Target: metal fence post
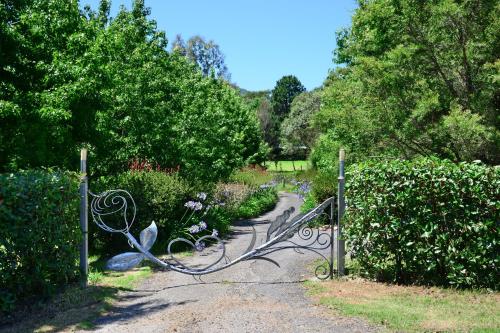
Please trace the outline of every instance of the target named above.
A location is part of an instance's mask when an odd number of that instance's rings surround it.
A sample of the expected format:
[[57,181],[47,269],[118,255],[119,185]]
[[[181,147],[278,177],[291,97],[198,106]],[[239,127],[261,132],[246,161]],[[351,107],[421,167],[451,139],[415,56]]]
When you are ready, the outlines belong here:
[[342,148],[339,153],[339,166],[338,189],[338,211],[337,240],[337,272],[338,276],[343,276],[345,273],[345,242],[342,235],[342,229],[343,225],[342,220],[345,210],[345,200],[344,196],[345,182],[344,174],[345,152]]
[[80,248],[80,263],[81,283],[82,287],[86,287],[88,278],[88,193],[87,195],[88,188],[87,165],[87,148],[81,149],[80,170],[81,174],[80,193],[80,224],[82,232],[82,242]]
[[334,216],[335,212],[335,202],[333,198],[330,204],[330,210],[329,214],[330,222],[330,259],[329,266],[330,272],[329,270],[330,276],[329,274],[330,279],[334,279],[334,245],[335,247],[334,238],[334,228],[335,220]]

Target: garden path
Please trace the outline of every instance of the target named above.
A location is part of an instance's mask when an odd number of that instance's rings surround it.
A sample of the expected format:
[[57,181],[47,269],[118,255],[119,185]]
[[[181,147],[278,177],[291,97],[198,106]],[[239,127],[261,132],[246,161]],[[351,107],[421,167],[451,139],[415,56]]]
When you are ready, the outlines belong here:
[[[268,262],[260,260],[242,262],[230,268],[202,277],[203,284],[187,275],[166,271],[157,272],[134,291],[123,294],[120,301],[104,316],[95,320],[95,331],[104,332],[272,332],[373,332],[378,330],[359,319],[339,317],[326,308],[314,305],[306,295],[302,282],[311,275],[306,267],[317,257],[307,253],[303,255],[288,250],[274,253],[271,258],[279,262],[280,268]],[[297,211],[302,202],[295,194],[280,193],[280,200],[274,210],[258,218],[235,225],[231,238],[227,240],[226,246],[229,257],[234,258],[245,251],[251,239],[251,224],[255,226],[257,233],[257,245],[265,237],[269,221],[291,206],[295,206]],[[210,256],[196,255],[187,259],[190,264],[207,264]]]

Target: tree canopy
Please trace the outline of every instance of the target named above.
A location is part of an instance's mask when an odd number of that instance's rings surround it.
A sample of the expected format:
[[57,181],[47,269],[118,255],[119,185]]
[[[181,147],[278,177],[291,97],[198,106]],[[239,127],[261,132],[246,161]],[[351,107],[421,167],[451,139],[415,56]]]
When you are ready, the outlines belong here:
[[465,1],[365,0],[359,2],[359,6],[352,19],[352,26],[338,33],[334,61],[347,65],[332,72],[325,84],[321,111],[315,116],[315,125],[322,133],[315,152],[315,160],[326,165],[337,153],[330,150],[341,145],[352,151],[351,156],[391,155],[395,156],[436,155],[458,161],[480,159],[488,163],[498,164],[500,160],[499,147],[499,85],[500,5],[494,1]]
[[1,2],[0,9],[1,24],[0,37],[0,167],[2,171],[41,166],[56,166],[76,170],[79,149],[84,146],[90,147],[91,172],[100,174],[117,172],[127,168],[127,163],[132,159],[139,158],[159,163],[163,167],[180,167],[181,173],[191,177],[213,180],[228,176],[230,172],[262,152],[262,143],[255,114],[249,110],[237,92],[225,81],[203,75],[197,66],[180,54],[166,51],[167,41],[164,32],[158,30],[154,21],[148,18],[149,11],[142,0],[135,0],[132,10],[121,9],[113,20],[109,16],[110,1],[101,1],[98,11],[80,10],[77,1],[49,0],[28,2]]
[[291,155],[300,156],[300,158],[307,158],[307,156],[314,144],[317,136],[317,130],[312,127],[312,119],[315,113],[319,111],[321,103],[321,91],[313,91],[311,92],[304,92],[295,97],[291,105],[291,111],[281,124],[280,132],[283,149],[286,154]]
[[273,109],[274,114],[281,120],[285,118],[289,114],[292,101],[298,95],[306,90],[298,78],[292,75],[282,77],[280,80],[278,80],[274,88],[271,93],[271,102]]

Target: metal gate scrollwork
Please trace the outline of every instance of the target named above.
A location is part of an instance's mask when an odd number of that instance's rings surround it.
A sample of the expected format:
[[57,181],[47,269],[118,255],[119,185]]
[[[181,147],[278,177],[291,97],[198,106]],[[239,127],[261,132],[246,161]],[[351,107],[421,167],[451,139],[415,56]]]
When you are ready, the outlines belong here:
[[[315,270],[315,275],[320,279],[333,278],[334,272],[333,264],[334,234],[334,227],[336,220],[336,201],[333,197],[328,199],[307,213],[291,217],[294,212],[293,206],[286,210],[270,223],[264,242],[260,245],[256,245],[257,236],[254,227],[252,239],[246,251],[236,258],[232,259],[228,258],[224,241],[215,233],[208,235],[201,236],[194,242],[185,238],[176,238],[169,243],[167,249],[168,257],[164,259],[157,258],[149,251],[155,242],[158,234],[157,228],[154,222],[140,233],[138,240],[130,233],[130,229],[134,222],[136,215],[136,204],[130,193],[124,190],[117,189],[95,194],[89,191],[92,198],[91,203],[91,212],[94,222],[104,231],[123,234],[127,238],[129,243],[138,252],[128,252],[120,254],[110,259],[107,264],[107,268],[113,270],[127,270],[136,266],[145,259],[150,261],[166,269],[190,275],[202,275],[212,273],[232,266],[240,262],[248,260],[264,260],[280,265],[269,257],[270,254],[282,250],[291,249],[299,254],[309,251],[315,253],[322,259],[320,264]],[[217,254],[214,260],[204,267],[189,267],[176,258],[172,250],[175,244],[184,243],[196,250],[200,250],[204,242],[212,243]],[[323,229],[310,227],[310,222],[323,216],[329,221],[329,226]],[[120,216],[120,225],[112,227],[110,221],[111,215],[115,219]]]

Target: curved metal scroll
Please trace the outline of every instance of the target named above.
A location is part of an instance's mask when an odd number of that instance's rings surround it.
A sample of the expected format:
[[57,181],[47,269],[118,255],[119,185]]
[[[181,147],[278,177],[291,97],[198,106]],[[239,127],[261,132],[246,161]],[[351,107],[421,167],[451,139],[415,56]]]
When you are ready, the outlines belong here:
[[[157,228],[154,222],[140,233],[139,241],[130,233],[130,229],[135,219],[136,213],[136,205],[130,193],[124,190],[117,189],[95,194],[88,192],[92,195],[91,211],[94,222],[105,231],[110,232],[122,233],[128,240],[129,244],[139,251],[122,253],[110,259],[107,264],[107,269],[118,270],[126,270],[137,266],[142,260],[147,259],[160,266],[177,272],[192,275],[202,275],[216,272],[234,265],[239,262],[247,260],[267,260],[279,266],[277,262],[265,256],[278,251],[288,249],[292,249],[298,253],[308,251],[318,254],[322,259],[322,263],[315,269],[315,275],[322,280],[333,276],[333,206],[335,202],[333,197],[328,199],[318,206],[307,213],[297,215],[290,219],[296,208],[292,207],[281,214],[271,223],[268,229],[265,241],[261,246],[255,246],[256,236],[255,230],[249,247],[243,254],[232,260],[227,259],[225,245],[221,238],[214,234],[202,236],[194,242],[184,238],[176,238],[169,243],[167,249],[169,259],[159,259],[149,252],[157,237]],[[184,243],[196,250],[203,251],[204,240],[217,244],[216,250],[219,254],[211,263],[203,267],[189,267],[176,258],[172,251],[173,244]],[[322,216],[326,216],[330,222],[330,228],[326,230],[315,229],[309,226],[310,222]],[[111,223],[117,224],[116,220],[123,225],[111,225]],[[329,248],[331,252],[326,253]]]

